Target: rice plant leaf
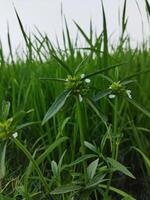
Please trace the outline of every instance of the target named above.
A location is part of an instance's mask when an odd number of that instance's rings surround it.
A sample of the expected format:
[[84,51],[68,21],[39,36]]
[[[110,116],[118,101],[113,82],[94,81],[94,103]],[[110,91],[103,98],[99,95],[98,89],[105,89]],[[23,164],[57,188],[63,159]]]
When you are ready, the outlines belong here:
[[12,140],[21,151],[22,149],[22,151],[26,156],[30,162],[32,162],[33,165],[35,170],[36,170],[37,173],[41,182],[43,183],[44,188],[46,192],[47,193],[51,192],[50,191],[49,185],[47,183],[44,176],[43,175],[43,174],[37,163],[34,159],[30,152],[28,150],[20,141],[15,138],[12,138]]
[[113,65],[103,68],[102,69],[95,72],[89,74],[84,77],[84,79],[91,77],[92,77],[101,73],[103,73],[110,70],[115,69],[115,68],[123,65],[124,64],[126,63],[121,63]]
[[42,78],[38,78],[41,80],[47,80],[59,82],[63,82],[63,83],[67,81],[65,79],[55,78],[44,77]]
[[81,67],[83,63],[87,60],[89,56],[86,56],[77,66],[75,69],[74,74],[77,74]]
[[123,165],[119,162],[115,160],[112,158],[107,157],[107,159],[106,159],[111,165],[114,169],[115,170],[119,171],[128,176],[134,179],[135,179],[135,176]]
[[24,39],[27,47],[29,46],[29,43],[27,35],[25,31],[22,23],[17,11],[16,8],[14,8],[15,12],[16,15],[18,20],[21,31]]
[[65,19],[65,25],[67,37],[68,43],[69,48],[72,59],[73,59],[74,55],[74,49],[72,44],[69,30],[66,18]]
[[[148,1],[149,0],[145,0],[147,13],[150,18],[150,5]],[[149,18],[148,19],[149,21]]]
[[89,180],[93,178],[96,172],[98,166],[99,160],[99,158],[95,160],[91,163],[89,165],[87,168],[87,172],[88,178]]
[[2,110],[1,114],[2,116],[2,120],[6,120],[9,114],[10,106],[10,102],[6,101],[8,102],[4,101],[2,103]]
[[[110,186],[109,189],[114,192],[122,196],[123,197],[127,198],[127,197],[131,200],[136,200],[136,199],[132,197],[132,196],[125,192],[117,188]],[[99,187],[102,188],[106,189],[107,187],[107,185],[101,184],[99,184]]]
[[48,146],[44,152],[37,158],[36,162],[39,166],[44,160],[44,158],[45,160],[47,156],[58,146],[60,146],[60,144],[64,142],[69,138],[65,137],[60,137],[62,138],[59,138],[55,141],[49,146]]
[[52,53],[51,56],[59,63],[62,68],[63,66],[63,68],[68,74],[73,75],[72,71],[70,69],[68,65],[67,67],[67,64],[60,59],[59,58],[58,56],[57,56]]
[[148,68],[148,69],[137,72],[124,78],[119,82],[123,83],[125,81],[137,76],[139,76],[146,73],[150,72],[150,68]]
[[6,158],[6,151],[7,143],[1,143],[0,146],[0,180],[1,180],[5,177],[6,171],[6,166],[5,162]]
[[92,42],[83,30],[78,24],[74,21],[75,24],[78,29],[85,39],[88,44],[93,48],[94,48]]
[[95,103],[92,99],[88,98],[86,98],[87,103],[89,104],[92,109],[103,122],[106,123],[107,121],[107,116],[106,116],[100,111]]
[[27,127],[37,124],[40,124],[40,122],[30,122],[26,123],[19,125],[16,127],[16,131],[20,130]]
[[102,0],[102,6],[103,20],[103,29],[104,43],[103,52],[104,50],[103,59],[104,69],[108,64],[108,39],[107,26],[105,12],[103,2]]
[[126,29],[126,28],[128,20],[127,18],[126,20],[126,10],[127,4],[127,0],[125,0],[124,3],[123,11],[122,18],[122,40]]
[[132,148],[134,149],[139,153],[140,153],[144,160],[149,169],[150,169],[150,158],[149,158],[139,149],[135,147]]
[[64,185],[56,188],[56,189],[51,192],[51,194],[55,195],[54,194],[56,195],[61,194],[63,194],[73,192],[80,190],[83,188],[82,186],[73,184],[67,184],[69,185]]
[[1,194],[0,195],[0,200],[14,200],[14,198],[12,198],[5,196]]
[[134,100],[132,99],[127,98],[128,101],[142,112],[147,116],[150,118],[150,111],[149,111],[144,108],[145,107],[141,105]]
[[62,108],[65,103],[71,92],[71,90],[66,90],[64,91],[57,97],[55,101],[49,109],[45,115],[43,121],[42,120],[42,125],[43,125],[51,118]]

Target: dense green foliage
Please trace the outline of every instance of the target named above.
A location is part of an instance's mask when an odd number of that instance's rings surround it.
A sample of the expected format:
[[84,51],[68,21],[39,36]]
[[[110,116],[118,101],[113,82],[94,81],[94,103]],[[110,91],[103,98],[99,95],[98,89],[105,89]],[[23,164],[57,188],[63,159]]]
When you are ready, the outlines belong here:
[[[150,94],[149,90],[150,58],[149,49],[145,43],[140,47],[132,49],[130,45],[130,39],[125,33],[127,23],[126,16],[126,2],[125,0],[122,19],[122,32],[117,47],[109,47],[105,12],[103,6],[103,32],[95,38],[91,24],[89,36],[84,32],[80,26],[76,24],[78,30],[87,43],[82,49],[72,42],[67,23],[63,32],[64,40],[64,48],[54,47],[46,35],[39,32],[39,36],[31,37],[26,34],[18,14],[16,13],[26,45],[26,50],[22,59],[13,57],[10,38],[8,32],[8,42],[11,56],[7,59],[3,56],[3,49],[0,50],[0,103],[2,107],[0,115],[0,193],[0,198],[5,200],[26,199],[38,199],[45,200],[49,199],[72,200],[124,199],[150,199],[150,131],[149,127],[150,111]],[[12,135],[18,131],[17,139]]]

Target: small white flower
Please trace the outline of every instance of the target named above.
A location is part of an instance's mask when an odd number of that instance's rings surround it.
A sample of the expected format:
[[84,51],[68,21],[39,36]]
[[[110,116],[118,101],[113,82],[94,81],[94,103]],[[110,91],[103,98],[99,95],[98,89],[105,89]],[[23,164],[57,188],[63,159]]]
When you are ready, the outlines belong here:
[[132,99],[131,90],[126,90],[126,93],[129,98]]
[[85,79],[86,84],[87,83],[90,83],[92,81],[89,79]]
[[79,94],[79,101],[82,102],[83,100],[82,96]]
[[85,74],[81,74],[80,78],[81,76],[81,79],[85,77]]
[[16,132],[11,135],[15,138],[18,137],[18,133]]
[[111,99],[115,98],[117,96],[114,94],[110,94],[108,97]]

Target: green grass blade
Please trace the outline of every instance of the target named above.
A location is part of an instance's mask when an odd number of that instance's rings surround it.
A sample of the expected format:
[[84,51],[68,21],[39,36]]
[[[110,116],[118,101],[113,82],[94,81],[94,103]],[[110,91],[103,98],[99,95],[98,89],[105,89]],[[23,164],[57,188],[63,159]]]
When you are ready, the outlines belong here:
[[47,194],[50,192],[50,189],[45,179],[45,178],[42,173],[36,161],[35,161],[30,153],[24,145],[18,140],[14,138],[12,138],[13,141],[19,149],[21,149],[24,154],[26,155],[30,162],[32,162],[32,163],[34,167],[34,168],[39,176],[40,179],[43,184],[44,187]]

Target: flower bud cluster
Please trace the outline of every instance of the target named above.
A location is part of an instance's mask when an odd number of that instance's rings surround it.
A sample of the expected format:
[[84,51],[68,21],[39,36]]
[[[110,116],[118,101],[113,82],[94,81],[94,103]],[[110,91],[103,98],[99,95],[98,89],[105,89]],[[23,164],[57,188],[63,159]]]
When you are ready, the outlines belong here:
[[116,96],[123,95],[121,96],[125,95],[129,98],[132,99],[131,92],[131,90],[126,90],[123,84],[120,83],[120,81],[116,82],[113,82],[109,88],[112,92],[108,97],[111,99],[115,98]]
[[87,78],[83,78],[86,76],[83,74],[74,76],[68,75],[65,83],[65,88],[73,91],[71,92],[76,95],[83,95],[87,93],[89,89],[89,84],[91,81],[91,80]]

